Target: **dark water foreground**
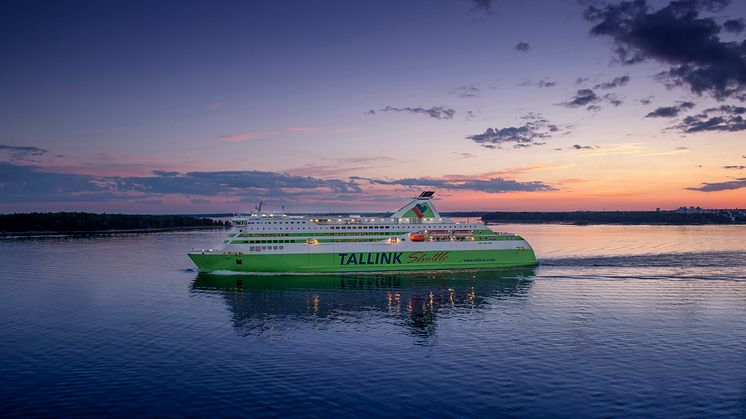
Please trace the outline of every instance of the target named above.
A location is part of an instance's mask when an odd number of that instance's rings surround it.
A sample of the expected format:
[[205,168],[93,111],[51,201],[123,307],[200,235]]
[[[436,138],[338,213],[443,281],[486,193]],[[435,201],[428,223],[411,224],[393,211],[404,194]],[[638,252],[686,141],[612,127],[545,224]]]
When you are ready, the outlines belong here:
[[18,239],[0,241],[3,270],[0,285],[0,416],[164,416],[428,416],[745,417],[746,408],[746,227],[510,226],[533,242],[544,264],[534,269],[460,273],[338,276],[213,276],[192,272],[184,251],[220,242],[222,232],[201,231],[85,238]]

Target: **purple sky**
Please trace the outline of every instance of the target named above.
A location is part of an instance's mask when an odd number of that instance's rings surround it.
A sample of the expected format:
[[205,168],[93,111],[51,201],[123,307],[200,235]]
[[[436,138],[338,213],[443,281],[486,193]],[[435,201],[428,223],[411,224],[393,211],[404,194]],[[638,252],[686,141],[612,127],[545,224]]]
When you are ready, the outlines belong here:
[[430,0],[426,1],[213,2],[203,1],[9,1],[0,8],[0,211],[63,210],[146,212],[210,212],[246,210],[261,200],[290,211],[395,209],[401,200],[425,188],[436,189],[446,210],[651,208],[696,205],[715,207],[746,207],[746,49],[744,25],[746,1],[623,2]]

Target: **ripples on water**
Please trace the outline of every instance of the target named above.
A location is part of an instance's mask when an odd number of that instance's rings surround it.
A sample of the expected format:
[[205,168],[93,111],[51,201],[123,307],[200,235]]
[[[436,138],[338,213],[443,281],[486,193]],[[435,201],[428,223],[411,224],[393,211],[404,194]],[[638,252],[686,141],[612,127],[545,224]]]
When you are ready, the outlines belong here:
[[746,229],[739,227],[544,226],[497,227],[522,233],[533,243],[543,264],[538,268],[486,272],[324,276],[220,276],[195,273],[184,253],[188,248],[212,246],[221,240],[223,231],[146,234],[101,237],[0,240],[4,270],[0,285],[0,412],[3,416],[156,415],[253,416],[291,415],[454,416],[745,416],[746,405]]

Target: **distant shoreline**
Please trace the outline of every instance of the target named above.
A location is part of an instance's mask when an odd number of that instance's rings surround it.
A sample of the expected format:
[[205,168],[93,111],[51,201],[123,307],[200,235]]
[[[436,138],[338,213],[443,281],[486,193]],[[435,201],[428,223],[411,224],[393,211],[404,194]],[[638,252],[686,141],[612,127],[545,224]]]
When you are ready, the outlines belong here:
[[618,225],[633,226],[637,225],[646,226],[707,226],[711,225],[734,226],[739,226],[746,225],[746,222],[693,222],[687,223],[665,222],[612,222],[614,221],[604,222],[560,221],[546,221],[536,220],[532,221],[528,220],[513,221],[507,220],[505,221],[494,221],[484,222],[488,226],[506,224],[524,224],[528,225],[543,224],[562,225],[583,226],[606,225]]
[[71,236],[113,234],[163,232],[168,231],[223,228],[229,225],[221,221],[212,219],[178,215],[144,215],[122,214],[102,214],[78,212],[57,212],[55,213],[21,213],[0,215],[0,237],[56,236],[63,235]]
[[680,208],[679,210],[671,211],[589,211],[563,212],[492,212],[484,214],[481,218],[487,224],[515,223],[536,224],[548,223],[580,225],[746,225],[746,210],[736,209],[718,209]]
[[215,226],[198,226],[176,227],[155,228],[133,229],[96,230],[84,231],[26,231],[16,232],[0,231],[0,238],[24,237],[47,236],[75,236],[98,235],[133,234],[134,233],[152,233],[178,231],[225,229],[229,226],[213,225]]

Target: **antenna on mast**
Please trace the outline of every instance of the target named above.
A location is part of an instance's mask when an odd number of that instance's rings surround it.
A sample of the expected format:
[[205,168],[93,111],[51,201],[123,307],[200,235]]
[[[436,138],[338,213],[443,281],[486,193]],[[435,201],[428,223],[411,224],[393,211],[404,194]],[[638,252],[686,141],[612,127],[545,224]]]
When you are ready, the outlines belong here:
[[261,211],[263,206],[263,202],[260,201],[259,205],[256,207],[254,208],[256,209],[258,214],[261,214]]

